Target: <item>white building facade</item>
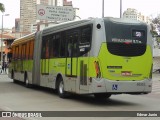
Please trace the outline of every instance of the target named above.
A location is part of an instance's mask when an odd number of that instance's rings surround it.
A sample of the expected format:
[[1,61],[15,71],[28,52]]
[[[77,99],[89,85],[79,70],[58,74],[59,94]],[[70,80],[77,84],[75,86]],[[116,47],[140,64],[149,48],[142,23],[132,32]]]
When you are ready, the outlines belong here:
[[128,8],[125,12],[124,10],[123,17],[124,18],[131,19],[145,22],[149,24],[151,23],[151,19],[147,16],[146,16],[139,12],[135,9],[131,8]]

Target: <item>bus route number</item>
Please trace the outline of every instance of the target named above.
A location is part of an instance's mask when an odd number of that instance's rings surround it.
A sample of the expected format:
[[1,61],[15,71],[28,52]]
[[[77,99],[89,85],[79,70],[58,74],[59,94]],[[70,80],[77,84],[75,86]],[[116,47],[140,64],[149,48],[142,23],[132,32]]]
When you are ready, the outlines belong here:
[[137,86],[145,86],[145,83],[137,83]]

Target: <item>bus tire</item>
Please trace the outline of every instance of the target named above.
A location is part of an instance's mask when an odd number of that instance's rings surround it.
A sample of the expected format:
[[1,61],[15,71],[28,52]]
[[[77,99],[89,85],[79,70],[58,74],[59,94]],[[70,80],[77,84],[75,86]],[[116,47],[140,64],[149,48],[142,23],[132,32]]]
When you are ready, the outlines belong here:
[[107,99],[111,97],[111,94],[109,93],[95,93],[94,96],[96,99]]
[[66,97],[66,92],[64,90],[64,83],[62,77],[59,77],[57,83],[58,81],[57,88],[59,97],[64,98]]

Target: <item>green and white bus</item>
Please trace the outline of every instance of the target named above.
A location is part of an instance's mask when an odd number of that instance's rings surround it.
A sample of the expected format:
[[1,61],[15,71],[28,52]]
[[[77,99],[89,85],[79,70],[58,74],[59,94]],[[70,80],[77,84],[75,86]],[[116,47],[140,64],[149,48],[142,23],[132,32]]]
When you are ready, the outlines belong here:
[[66,93],[85,94],[93,94],[97,98],[109,98],[113,94],[119,94],[123,93],[130,94],[143,94],[150,93],[152,88],[152,38],[149,26],[144,23],[127,19],[113,18],[108,17],[104,18],[99,18],[75,21],[59,24],[15,40],[11,46],[12,50],[12,58],[9,69],[9,77],[16,81],[23,81],[27,86],[34,85],[56,89],[58,92],[60,97],[66,97]]

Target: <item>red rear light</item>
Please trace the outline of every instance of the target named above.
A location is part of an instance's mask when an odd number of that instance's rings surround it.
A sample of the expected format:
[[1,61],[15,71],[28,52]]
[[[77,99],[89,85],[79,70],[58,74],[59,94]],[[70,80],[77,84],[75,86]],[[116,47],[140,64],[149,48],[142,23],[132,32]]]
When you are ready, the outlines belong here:
[[96,77],[99,78],[101,77],[101,73],[99,65],[99,62],[97,61],[94,62],[96,73]]

